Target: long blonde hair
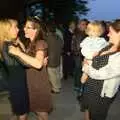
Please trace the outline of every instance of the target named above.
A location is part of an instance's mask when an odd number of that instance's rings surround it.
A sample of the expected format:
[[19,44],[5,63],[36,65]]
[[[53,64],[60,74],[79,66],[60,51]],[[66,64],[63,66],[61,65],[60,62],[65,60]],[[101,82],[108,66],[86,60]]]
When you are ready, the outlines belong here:
[[11,34],[10,36],[9,31],[12,25],[12,22],[16,22],[16,20],[12,19],[4,19],[0,20],[0,59],[1,57],[1,51],[4,41],[9,40],[11,40]]

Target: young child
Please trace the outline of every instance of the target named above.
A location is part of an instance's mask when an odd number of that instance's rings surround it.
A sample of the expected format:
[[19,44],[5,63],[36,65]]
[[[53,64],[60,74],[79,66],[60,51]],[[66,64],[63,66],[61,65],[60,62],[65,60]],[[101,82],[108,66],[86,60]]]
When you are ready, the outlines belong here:
[[[104,30],[104,28],[100,22],[98,21],[92,21],[94,22],[90,22],[87,27],[86,30],[86,35],[87,33],[88,37],[86,37],[80,45],[81,49],[81,52],[84,57],[85,58],[83,59],[88,61],[88,64],[91,64],[92,62],[93,57],[94,57],[99,54],[99,51],[103,48],[108,45],[108,43],[103,37],[99,37],[103,34]],[[81,78],[81,82],[83,85],[86,81],[88,77],[88,75],[87,74],[83,72],[83,74]],[[83,68],[82,68],[84,72],[84,65],[83,63]]]

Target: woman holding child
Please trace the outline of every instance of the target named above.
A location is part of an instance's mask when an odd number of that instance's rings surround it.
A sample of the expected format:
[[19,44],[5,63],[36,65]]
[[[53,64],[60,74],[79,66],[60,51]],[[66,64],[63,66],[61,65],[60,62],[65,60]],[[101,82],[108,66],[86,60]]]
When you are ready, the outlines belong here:
[[109,31],[108,35],[109,39],[109,45],[108,45],[99,52],[97,56],[95,56],[92,60],[92,64],[88,64],[88,62],[86,61],[84,61],[84,72],[89,75],[87,82],[86,81],[87,91],[82,98],[84,98],[86,107],[89,112],[90,118],[88,119],[95,120],[105,120],[107,116],[107,114],[111,104],[113,101],[118,91],[118,90],[120,83],[120,20],[119,20],[112,22],[109,28]]

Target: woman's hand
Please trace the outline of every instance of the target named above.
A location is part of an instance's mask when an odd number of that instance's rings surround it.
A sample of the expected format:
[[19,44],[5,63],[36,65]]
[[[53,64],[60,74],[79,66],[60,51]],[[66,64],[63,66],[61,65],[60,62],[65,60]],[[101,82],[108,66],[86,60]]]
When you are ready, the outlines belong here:
[[18,56],[21,51],[19,47],[11,46],[9,48],[9,53],[14,55]]
[[46,65],[47,67],[48,61],[48,57],[45,57],[43,62],[45,63],[43,63],[45,67]]

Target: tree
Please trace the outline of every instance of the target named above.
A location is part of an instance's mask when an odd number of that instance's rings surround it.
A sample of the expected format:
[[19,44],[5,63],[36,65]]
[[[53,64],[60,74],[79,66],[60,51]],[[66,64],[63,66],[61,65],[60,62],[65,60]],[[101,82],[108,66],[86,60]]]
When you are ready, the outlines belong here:
[[23,12],[24,7],[23,9],[24,5],[24,0],[0,0],[0,19],[5,18],[14,18],[18,17],[19,14],[22,10]]
[[49,1],[45,0],[45,6],[48,10],[48,14],[51,13],[53,13],[54,17],[55,20],[59,22],[67,22],[73,19],[75,19],[79,14],[79,16],[82,15],[86,15],[89,10],[87,7],[88,1],[86,0],[47,0]]

